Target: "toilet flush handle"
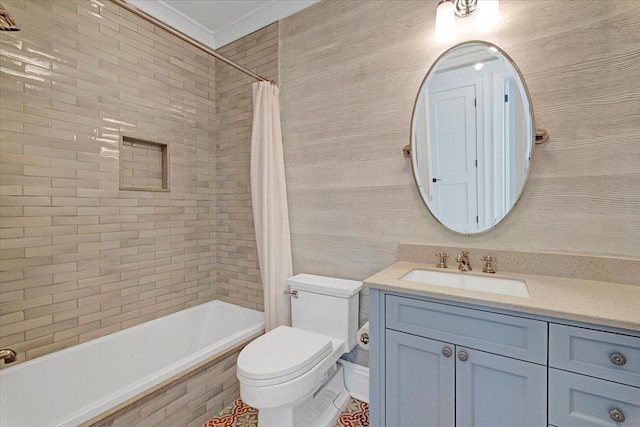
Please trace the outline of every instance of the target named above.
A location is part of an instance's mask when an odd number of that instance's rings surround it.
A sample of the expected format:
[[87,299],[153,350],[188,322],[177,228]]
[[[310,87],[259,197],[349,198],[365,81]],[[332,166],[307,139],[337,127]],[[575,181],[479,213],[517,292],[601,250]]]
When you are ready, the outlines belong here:
[[289,295],[294,298],[298,298],[298,291],[294,290],[295,291],[286,291],[282,292],[286,295]]

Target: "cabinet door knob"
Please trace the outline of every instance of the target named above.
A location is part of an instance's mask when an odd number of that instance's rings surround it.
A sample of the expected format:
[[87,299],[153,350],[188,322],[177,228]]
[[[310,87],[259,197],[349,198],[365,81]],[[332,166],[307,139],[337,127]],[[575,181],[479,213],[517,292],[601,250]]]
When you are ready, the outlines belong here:
[[442,354],[446,357],[450,357],[452,355],[452,351],[451,348],[447,347],[443,347],[442,352]]
[[621,410],[615,408],[609,411],[609,415],[612,420],[617,423],[621,423],[625,421],[626,419],[625,415],[624,414]]
[[614,353],[610,355],[610,360],[614,365],[618,366],[622,366],[626,364],[626,357],[620,353]]
[[458,353],[458,357],[460,361],[467,361],[469,357],[467,352],[463,351],[461,351]]

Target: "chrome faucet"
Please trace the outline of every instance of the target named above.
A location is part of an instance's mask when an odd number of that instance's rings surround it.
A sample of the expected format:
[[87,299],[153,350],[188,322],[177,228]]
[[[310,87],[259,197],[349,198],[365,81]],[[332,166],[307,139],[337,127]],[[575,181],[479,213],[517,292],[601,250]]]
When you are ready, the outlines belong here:
[[14,350],[10,349],[1,349],[0,352],[0,359],[4,360],[5,364],[13,363],[16,359],[16,353]]
[[457,268],[461,271],[471,271],[472,267],[469,260],[468,251],[462,251],[457,257],[456,259],[459,264]]

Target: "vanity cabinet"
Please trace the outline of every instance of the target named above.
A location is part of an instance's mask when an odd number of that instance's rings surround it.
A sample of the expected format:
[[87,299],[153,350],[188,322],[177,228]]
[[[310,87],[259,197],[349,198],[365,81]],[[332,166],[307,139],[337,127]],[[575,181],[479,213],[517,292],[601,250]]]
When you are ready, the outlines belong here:
[[377,426],[398,427],[408,426],[443,427],[465,426],[474,427],[541,427],[547,425],[546,408],[547,374],[546,362],[547,326],[544,322],[430,302],[425,300],[386,294],[384,306],[384,397],[385,407],[384,422],[379,422]]
[[621,426],[640,427],[640,337],[550,323],[549,372],[549,423],[558,427],[582,427]]
[[[386,401],[386,426],[413,426],[430,425],[440,427],[453,427],[455,423],[455,367],[454,346],[441,342],[391,330],[386,330],[386,368],[387,372]],[[425,424],[425,420],[430,420],[430,424]]]
[[582,324],[578,326],[556,323],[550,319],[482,307],[431,300],[427,298],[373,289],[370,293],[371,349],[370,357],[371,405],[371,427],[570,427],[623,426],[640,427],[640,334],[633,332],[628,334],[587,328]]

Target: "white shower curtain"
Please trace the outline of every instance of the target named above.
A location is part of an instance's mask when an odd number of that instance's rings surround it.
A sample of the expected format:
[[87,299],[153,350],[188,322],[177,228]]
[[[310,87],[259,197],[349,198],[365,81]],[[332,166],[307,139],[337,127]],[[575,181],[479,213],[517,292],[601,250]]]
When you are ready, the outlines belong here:
[[280,325],[290,325],[290,298],[282,293],[287,289],[286,280],[292,273],[292,260],[289,222],[279,106],[279,90],[277,86],[268,82],[258,82],[253,84],[253,120],[251,150],[251,184],[253,213],[259,262],[264,292],[265,312],[265,329],[268,331]]

